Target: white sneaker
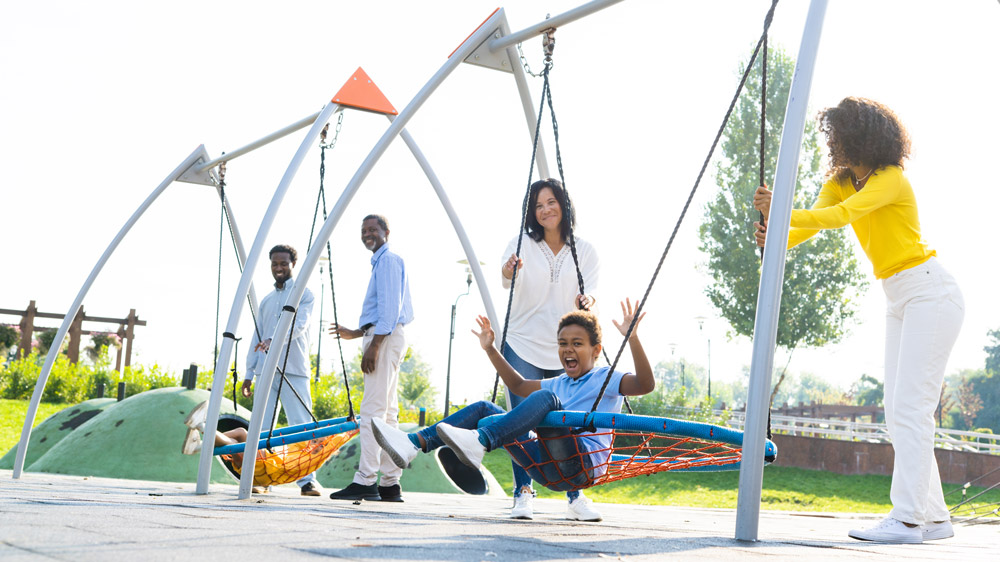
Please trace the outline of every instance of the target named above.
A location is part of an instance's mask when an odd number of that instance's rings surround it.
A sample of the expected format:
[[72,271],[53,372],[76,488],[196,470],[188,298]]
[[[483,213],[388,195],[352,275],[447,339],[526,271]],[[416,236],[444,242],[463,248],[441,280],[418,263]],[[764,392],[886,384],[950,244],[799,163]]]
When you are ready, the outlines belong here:
[[860,540],[887,543],[895,543],[918,544],[924,540],[924,533],[920,527],[909,527],[902,522],[891,517],[887,517],[876,525],[867,529],[857,530],[852,530],[847,534],[851,537]]
[[936,540],[950,538],[954,536],[953,526],[950,520],[946,520],[939,523],[930,522],[920,527],[923,534],[923,540]]
[[207,416],[208,401],[205,401],[195,406],[185,419],[184,422],[189,428],[195,429],[201,424],[203,425],[206,420]]
[[533,505],[534,491],[528,486],[524,486],[520,491],[519,495],[514,498],[514,505],[509,516],[513,519],[524,519],[529,520],[533,519]]
[[575,500],[568,503],[566,518],[571,520],[586,521],[594,522],[602,520],[602,515],[591,505],[591,500],[581,493]]
[[457,428],[445,423],[437,423],[437,432],[439,436],[452,450],[463,463],[473,468],[479,468],[486,453],[486,449],[479,440],[479,431]]
[[202,439],[197,429],[193,428],[189,428],[185,437],[182,447],[182,454],[189,455],[193,455],[201,451],[202,445]]
[[389,425],[380,418],[373,418],[372,423],[373,435],[377,442],[399,468],[407,468],[420,451],[410,440],[407,433]]

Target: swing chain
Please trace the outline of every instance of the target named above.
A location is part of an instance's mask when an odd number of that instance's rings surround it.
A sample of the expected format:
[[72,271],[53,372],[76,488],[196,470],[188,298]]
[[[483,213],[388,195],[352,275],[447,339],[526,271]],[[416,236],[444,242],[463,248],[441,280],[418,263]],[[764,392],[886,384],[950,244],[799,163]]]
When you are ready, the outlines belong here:
[[342,126],[344,113],[341,111],[338,115],[338,119],[335,128],[333,139],[328,144],[326,140],[329,127],[329,123],[326,124],[320,134],[321,138],[320,147],[330,149],[334,148],[337,142]]
[[[553,27],[543,31],[543,43],[544,65],[550,69],[554,65],[552,58],[555,45],[555,41],[554,34],[557,29]],[[541,73],[535,73],[532,71],[522,48],[522,43],[517,43],[516,47],[519,55],[522,66],[527,74],[535,78],[542,77]]]

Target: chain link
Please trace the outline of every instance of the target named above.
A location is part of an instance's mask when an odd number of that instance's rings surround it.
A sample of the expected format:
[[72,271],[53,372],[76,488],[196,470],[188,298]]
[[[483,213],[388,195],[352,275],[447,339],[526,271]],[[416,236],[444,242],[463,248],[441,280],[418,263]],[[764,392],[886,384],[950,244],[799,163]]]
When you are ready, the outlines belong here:
[[[554,65],[552,58],[555,42],[554,34],[557,28],[549,28],[543,32],[543,42],[544,64],[547,68],[551,69]],[[535,78],[542,77],[541,73],[535,73],[532,71],[522,48],[522,43],[518,43],[516,46],[522,66],[527,74]]]
[[342,110],[338,115],[338,119],[335,128],[333,139],[328,142],[326,141],[329,125],[329,123],[325,126],[321,133],[321,139],[320,148],[328,148],[332,149],[336,144],[341,130],[344,116],[344,112]]

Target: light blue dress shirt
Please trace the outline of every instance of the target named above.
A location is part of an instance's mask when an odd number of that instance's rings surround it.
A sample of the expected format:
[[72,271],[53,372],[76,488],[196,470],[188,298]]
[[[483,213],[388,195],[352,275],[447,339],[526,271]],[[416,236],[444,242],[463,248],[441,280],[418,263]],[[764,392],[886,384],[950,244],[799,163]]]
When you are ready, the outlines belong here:
[[[300,300],[292,332],[290,346],[288,340],[280,348],[272,347],[268,353],[280,353],[277,366],[280,370],[285,364],[285,352],[288,351],[287,366],[284,371],[286,375],[309,376],[311,372],[309,364],[309,345],[310,333],[309,328],[311,321],[314,297],[310,290],[306,288]],[[294,284],[294,278],[289,278],[284,284],[283,289],[276,288],[262,299],[259,306],[257,324],[261,338],[273,340],[279,317]],[[265,362],[265,351],[254,352],[254,348],[260,340],[256,331],[253,335],[247,357],[246,380],[251,380],[260,372]]]
[[371,257],[372,273],[364,301],[359,323],[362,328],[369,324],[374,325],[374,335],[386,335],[391,333],[397,324],[407,324],[413,320],[413,311],[405,265],[402,258],[389,250],[389,244],[385,243]]

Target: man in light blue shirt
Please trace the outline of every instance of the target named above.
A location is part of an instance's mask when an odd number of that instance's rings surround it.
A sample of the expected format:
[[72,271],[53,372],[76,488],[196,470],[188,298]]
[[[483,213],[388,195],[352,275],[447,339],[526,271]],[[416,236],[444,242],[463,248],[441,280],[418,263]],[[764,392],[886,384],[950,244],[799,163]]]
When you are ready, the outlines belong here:
[[[402,501],[399,479],[402,471],[377,444],[372,433],[371,419],[378,418],[395,428],[398,424],[397,386],[399,369],[406,350],[405,326],[413,320],[413,313],[405,264],[401,257],[390,251],[387,239],[390,231],[385,216],[368,214],[363,220],[361,234],[362,243],[374,254],[371,259],[372,271],[359,322],[362,328],[352,329],[333,323],[329,332],[344,339],[363,337],[363,352],[361,367],[364,374],[364,392],[360,408],[360,428],[361,451],[358,469],[351,484],[346,488],[330,495],[331,499],[389,501]],[[381,470],[382,476],[380,481],[377,476]]]
[[[275,405],[279,398],[289,425],[297,425],[312,422],[311,408],[309,352],[309,329],[314,299],[310,290],[306,288],[298,305],[291,335],[282,348],[273,351],[279,353],[278,370],[273,380],[266,404],[254,404],[254,408],[265,407],[264,427],[272,428]],[[292,276],[297,257],[296,250],[289,245],[277,245],[270,250],[271,268],[275,290],[266,295],[260,302],[257,326],[247,358],[246,376],[242,386],[242,394],[247,397],[252,395],[252,379],[262,369],[282,310],[294,284]],[[321,496],[321,491],[314,472],[297,481],[304,496]],[[280,373],[284,370],[284,382]]]

